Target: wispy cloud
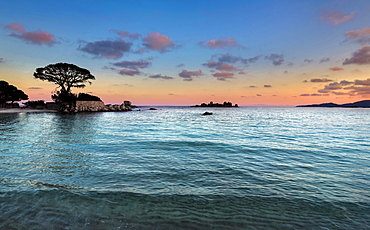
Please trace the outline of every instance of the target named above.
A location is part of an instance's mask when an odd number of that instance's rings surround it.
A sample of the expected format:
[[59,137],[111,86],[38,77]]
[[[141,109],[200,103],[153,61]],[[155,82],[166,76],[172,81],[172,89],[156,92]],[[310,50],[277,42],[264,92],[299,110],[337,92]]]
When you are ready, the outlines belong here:
[[346,13],[345,12],[333,11],[328,11],[330,12],[326,12],[321,15],[321,19],[323,22],[335,25],[337,25],[350,20],[351,19],[357,14],[353,12],[350,14],[346,15]]
[[363,45],[370,42],[370,28],[365,28],[362,30],[358,30],[348,31],[344,34],[347,36],[347,40],[350,40],[359,43]]
[[277,54],[273,53],[268,56],[265,56],[265,59],[268,60],[272,61],[273,65],[277,66],[283,64],[284,62],[284,55],[282,54]]
[[311,79],[310,82],[317,83],[328,82],[332,82],[333,80],[325,78],[313,78],[315,79]]
[[30,87],[26,89],[33,90],[39,90],[43,88],[40,87]]
[[362,65],[365,64],[370,64],[370,46],[362,46],[361,48],[353,53],[351,58],[346,58],[344,62],[343,61],[343,65],[354,64]]
[[121,58],[125,54],[130,52],[131,50],[132,43],[125,40],[116,40],[112,41],[108,40],[100,40],[102,41],[90,42],[81,42],[84,43],[82,47],[80,45],[79,50],[93,55],[100,58],[103,57],[110,59],[117,59]]
[[218,48],[233,48],[237,47],[244,48],[244,46],[240,45],[236,40],[235,38],[228,38],[222,39],[215,39],[207,41],[202,41],[198,43],[200,45],[204,47],[213,49]]
[[20,23],[15,22],[5,26],[5,28],[14,31],[9,35],[18,38],[30,43],[34,44],[51,46],[57,43],[54,35],[44,31],[38,30],[31,32],[26,31],[23,25]]
[[264,85],[265,88],[271,88],[273,86],[269,85]]
[[159,79],[170,80],[175,78],[169,76],[158,74],[156,75],[152,75],[148,77],[150,78],[155,79]]
[[313,93],[315,94],[302,94],[299,96],[328,96],[331,94],[319,94]]
[[0,58],[0,63],[4,63],[4,61],[5,63],[4,58]]
[[330,58],[323,58],[318,62],[320,63],[329,62],[330,60]]
[[126,68],[133,69],[140,69],[149,67],[151,64],[151,62],[145,60],[131,61],[123,60],[125,61],[123,61],[112,63],[114,66]]
[[182,79],[183,78],[184,81],[192,81],[194,76],[199,76],[203,75],[203,74],[202,70],[192,71],[184,70],[183,69],[181,73],[179,73],[179,75]]
[[362,96],[366,97],[370,96],[370,78],[367,78],[369,79],[351,81],[343,80],[339,82],[334,82],[327,85],[322,89],[317,90],[320,93],[330,93],[336,95],[341,95],[358,96]]
[[334,67],[330,68],[330,70],[335,71],[340,71],[344,70],[344,68],[338,67]]
[[113,30],[112,31],[119,35],[123,37],[126,37],[132,39],[139,39],[142,35],[138,33],[131,33],[127,31],[123,31]]
[[132,76],[136,75],[140,75],[140,71],[136,69],[123,69],[119,71],[119,74],[123,75]]

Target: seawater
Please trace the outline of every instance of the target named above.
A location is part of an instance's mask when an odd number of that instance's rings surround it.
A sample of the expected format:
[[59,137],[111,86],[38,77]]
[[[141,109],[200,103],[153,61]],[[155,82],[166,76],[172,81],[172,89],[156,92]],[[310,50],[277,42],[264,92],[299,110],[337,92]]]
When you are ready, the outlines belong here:
[[[0,114],[0,229],[370,229],[370,109],[316,108],[260,108],[256,107],[224,108],[159,107],[154,112],[144,107],[139,111],[120,113],[82,113],[71,115],[48,113],[36,113]],[[201,116],[204,111],[214,112],[212,116]]]

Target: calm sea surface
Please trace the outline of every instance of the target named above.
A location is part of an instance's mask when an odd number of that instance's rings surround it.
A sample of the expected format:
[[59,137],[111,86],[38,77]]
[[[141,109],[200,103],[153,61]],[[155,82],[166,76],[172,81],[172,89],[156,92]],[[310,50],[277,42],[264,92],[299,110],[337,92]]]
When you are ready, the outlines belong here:
[[[214,108],[158,107],[157,111],[151,111],[146,108],[128,113],[82,113],[74,115],[65,115],[48,113],[30,114],[0,114],[0,229],[370,229],[370,109],[316,108]],[[213,111],[213,116],[201,116],[204,111]]]

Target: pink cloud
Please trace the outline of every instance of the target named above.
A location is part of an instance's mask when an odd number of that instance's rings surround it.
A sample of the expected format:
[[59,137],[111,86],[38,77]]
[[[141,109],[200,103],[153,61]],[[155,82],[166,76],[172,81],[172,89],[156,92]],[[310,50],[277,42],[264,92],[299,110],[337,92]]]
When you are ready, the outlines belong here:
[[348,21],[354,17],[357,14],[353,12],[351,14],[347,15],[345,15],[345,12],[333,11],[331,11],[326,13],[321,16],[321,20],[322,20],[327,23],[334,24],[332,25],[337,25],[344,22]]
[[334,67],[330,68],[330,70],[334,71],[338,71],[345,70],[343,68],[339,67]]
[[224,71],[233,71],[237,70],[234,66],[227,64],[223,64],[221,65],[216,67],[217,70]]
[[168,36],[160,34],[161,33],[155,32],[151,32],[149,33],[148,33],[147,37],[143,38],[144,43],[143,44],[145,47],[149,49],[158,51],[162,53],[164,52],[168,52],[171,49],[175,48],[175,45]]
[[127,31],[122,31],[112,30],[116,33],[121,36],[126,37],[133,39],[137,39],[142,36],[141,34],[137,33],[131,33]]
[[141,74],[140,73],[138,70],[134,69],[135,70],[129,69],[122,69],[119,73],[119,74],[124,75],[132,76],[137,75]]
[[10,30],[15,31],[9,35],[24,40],[28,42],[40,45],[44,44],[50,46],[56,43],[55,36],[52,34],[39,30],[32,32],[27,32],[24,28],[24,26],[20,23],[12,23],[4,27]]
[[366,28],[362,30],[358,30],[348,31],[344,34],[350,39],[361,44],[366,44],[364,43],[370,42],[370,28]]
[[228,38],[224,39],[215,39],[204,42],[205,41],[199,42],[199,45],[209,48],[213,49],[216,48],[227,48],[244,47],[237,43],[237,41],[233,38]]
[[220,71],[222,72],[218,72],[212,75],[218,79],[216,80],[225,81],[227,79],[235,78],[234,77],[234,73],[224,72],[226,71]]
[[4,58],[0,58],[0,63],[3,63],[4,62]]
[[352,64],[356,64],[361,65],[366,64],[370,64],[370,46],[362,46],[361,48],[353,53],[351,58],[346,58],[344,62],[343,61],[343,65]]

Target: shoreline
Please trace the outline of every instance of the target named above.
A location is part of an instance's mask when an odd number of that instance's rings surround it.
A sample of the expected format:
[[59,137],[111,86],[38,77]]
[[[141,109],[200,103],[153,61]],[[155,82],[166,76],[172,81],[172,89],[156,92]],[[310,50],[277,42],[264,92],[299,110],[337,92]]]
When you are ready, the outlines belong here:
[[9,113],[55,113],[59,112],[57,110],[43,109],[36,109],[18,108],[0,108],[0,114]]

